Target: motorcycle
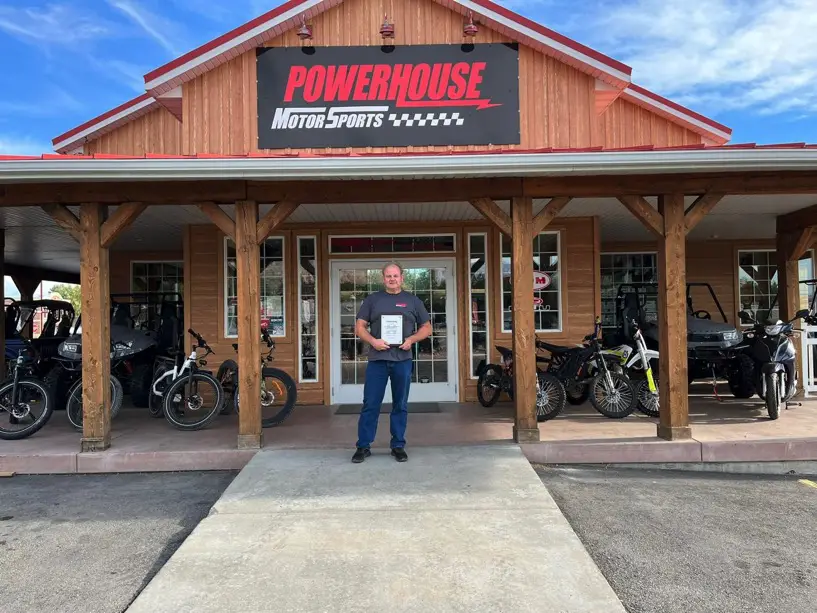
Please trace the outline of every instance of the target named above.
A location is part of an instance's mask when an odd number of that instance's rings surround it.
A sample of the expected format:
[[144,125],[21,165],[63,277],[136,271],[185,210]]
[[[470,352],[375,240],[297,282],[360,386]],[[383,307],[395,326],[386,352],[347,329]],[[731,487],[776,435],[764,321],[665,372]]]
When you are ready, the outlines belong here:
[[764,401],[770,420],[779,419],[781,406],[785,407],[797,391],[798,375],[796,365],[796,349],[790,338],[794,330],[793,323],[799,319],[805,319],[809,324],[814,318],[807,309],[796,312],[794,319],[787,322],[778,321],[773,324],[763,324],[758,322],[745,311],[738,313],[743,319],[755,322],[752,328],[745,336],[747,341],[740,346],[753,361],[757,393]]
[[[477,393],[480,404],[485,407],[491,407],[498,401],[500,394],[504,391],[512,400],[514,395],[513,366],[514,359],[512,350],[497,344],[496,349],[500,354],[502,360],[499,364],[489,363],[484,359],[479,362],[477,369],[478,376]],[[536,413],[538,423],[543,422],[554,418],[563,410],[566,403],[565,391],[563,385],[556,377],[537,368]],[[537,356],[537,365],[545,360]]]
[[658,351],[648,349],[642,333],[637,321],[633,319],[631,323],[633,327],[633,339],[636,349],[626,344],[602,350],[602,354],[616,356],[625,372],[635,374],[639,381],[635,384],[637,401],[637,409],[642,413],[651,417],[659,417],[659,404],[657,371],[652,368],[657,365],[659,357]]
[[620,364],[621,357],[603,351],[598,339],[601,329],[601,320],[597,316],[593,333],[584,337],[584,344],[576,347],[564,347],[550,344],[537,339],[536,344],[538,349],[549,351],[551,355],[547,371],[561,381],[570,397],[576,400],[589,397],[592,405],[598,412],[610,418],[622,418],[631,414],[637,407],[636,389]]

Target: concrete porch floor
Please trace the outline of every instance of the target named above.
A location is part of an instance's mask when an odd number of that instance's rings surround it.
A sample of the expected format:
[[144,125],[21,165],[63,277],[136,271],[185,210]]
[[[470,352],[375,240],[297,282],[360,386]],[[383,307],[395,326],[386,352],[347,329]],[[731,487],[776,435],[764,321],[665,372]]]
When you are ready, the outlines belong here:
[[[589,404],[579,407],[568,406],[557,419],[540,424],[542,442],[521,446],[530,461],[541,463],[590,463],[790,461],[817,460],[817,400],[802,400],[802,406],[789,408],[777,421],[769,421],[762,403],[756,398],[742,402],[725,395],[723,403],[715,400],[709,386],[693,386],[690,404],[693,440],[669,442],[656,438],[656,420],[636,413],[623,420],[612,420],[599,415]],[[105,452],[78,454],[80,434],[71,428],[63,412],[57,412],[38,434],[20,441],[0,441],[0,471],[25,474],[242,469],[256,452],[236,450],[237,416],[219,416],[208,429],[192,432],[179,432],[162,419],[153,419],[144,410],[124,409],[113,422],[111,448]],[[489,410],[477,404],[444,404],[443,412],[410,414],[406,448],[422,446],[502,444],[512,442],[513,406],[502,401]],[[352,451],[356,437],[357,415],[335,415],[335,407],[299,406],[282,426],[264,430],[264,449],[340,448]],[[387,448],[389,439],[388,414],[381,417],[375,446]]]

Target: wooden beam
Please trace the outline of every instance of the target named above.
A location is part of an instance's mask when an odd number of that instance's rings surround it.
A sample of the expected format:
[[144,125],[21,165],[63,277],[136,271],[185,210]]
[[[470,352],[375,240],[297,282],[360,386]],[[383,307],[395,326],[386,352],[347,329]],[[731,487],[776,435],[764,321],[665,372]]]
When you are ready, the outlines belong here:
[[535,338],[533,272],[533,218],[532,199],[527,197],[517,197],[512,200],[511,209],[512,231],[512,256],[511,273],[513,314],[512,319],[513,334],[515,422],[514,427],[514,440],[518,442],[536,442],[540,440],[536,411],[536,389]]
[[497,226],[499,230],[508,236],[512,236],[512,225],[511,218],[490,198],[483,197],[470,200],[470,204],[487,219]]
[[65,230],[76,240],[80,241],[80,223],[76,216],[64,205],[58,204],[44,204],[40,208],[46,213],[55,221],[55,223]]
[[559,214],[572,199],[571,197],[557,197],[551,199],[548,203],[536,216],[533,220],[534,227],[533,230],[533,237],[542,232]]
[[[20,293],[22,300],[28,301],[33,300],[34,294],[37,288],[41,283],[43,279],[39,274],[25,275],[12,274],[12,280]],[[8,268],[5,274],[9,274]]]
[[[184,225],[183,232],[182,248],[183,252],[183,297],[184,307],[183,312],[184,324],[184,330],[188,330],[194,327],[192,313],[193,277],[192,273],[193,257],[193,226],[189,225]],[[184,347],[185,355],[191,355],[193,339],[190,334],[184,334]]]
[[209,202],[207,203],[199,203],[197,206],[227,237],[236,240],[236,222],[228,216],[216,203]]
[[146,204],[138,202],[122,203],[111,216],[104,222],[101,230],[102,238],[102,247],[108,249],[121,234],[128,227],[142,214],[147,207]]
[[688,234],[699,224],[725,196],[725,194],[716,192],[709,192],[699,197],[695,201],[687,210],[685,214],[685,222],[686,234]]
[[109,257],[108,250],[102,246],[101,230],[106,208],[96,203],[81,204],[80,216],[81,232],[80,248],[82,317],[82,373],[83,433],[81,444],[81,452],[102,451],[111,446],[110,428],[111,393],[110,384],[110,322]]
[[689,426],[687,344],[686,269],[685,245],[686,229],[684,214],[684,194],[677,193],[659,197],[659,210],[664,220],[665,236],[659,240],[658,263],[659,288],[658,295],[658,310],[660,338],[659,343],[659,374],[660,422],[658,426],[658,436],[667,440],[691,439],[691,430]]
[[[786,233],[778,231],[776,238],[776,259],[778,275],[778,306],[780,318],[784,321],[789,321],[800,307],[799,268],[799,260],[813,244],[817,229],[808,225],[795,231]],[[778,218],[778,228],[780,225]]]
[[642,196],[628,196],[619,196],[618,199],[644,226],[654,234],[660,237],[664,235],[664,222],[663,217],[660,212],[656,211]]
[[263,243],[266,238],[282,224],[298,207],[298,203],[290,200],[283,200],[275,205],[257,224],[257,240],[259,244]]
[[777,232],[786,234],[798,231],[805,227],[817,226],[817,204],[784,215],[778,216],[776,224]]
[[258,240],[258,204],[253,201],[242,201],[235,204],[236,216],[235,232],[236,252],[238,315],[239,375],[240,405],[238,443],[238,449],[256,449],[262,446],[262,420],[260,400],[261,389],[260,294],[260,248]]

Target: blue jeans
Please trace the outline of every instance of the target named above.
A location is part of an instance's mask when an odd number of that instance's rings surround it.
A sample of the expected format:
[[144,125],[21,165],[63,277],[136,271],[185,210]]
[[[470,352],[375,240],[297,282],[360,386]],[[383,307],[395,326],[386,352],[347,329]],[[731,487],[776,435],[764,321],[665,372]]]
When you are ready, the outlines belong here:
[[364,387],[363,407],[359,417],[357,447],[368,448],[374,441],[376,434],[381,405],[383,401],[387,384],[391,381],[393,407],[390,416],[391,448],[403,448],[405,444],[405,432],[407,424],[407,403],[413,367],[413,359],[401,361],[374,360],[368,362]]

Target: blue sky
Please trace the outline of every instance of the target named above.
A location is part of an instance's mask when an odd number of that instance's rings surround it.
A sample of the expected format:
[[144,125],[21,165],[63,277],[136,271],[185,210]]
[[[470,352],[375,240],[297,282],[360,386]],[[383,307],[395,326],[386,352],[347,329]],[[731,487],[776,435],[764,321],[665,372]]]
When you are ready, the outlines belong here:
[[[632,66],[634,81],[734,128],[733,142],[817,142],[817,0],[708,0],[702,3],[685,0],[504,0],[505,6]],[[0,153],[39,153],[50,150],[51,138],[143,92],[144,73],[280,4],[263,0],[0,0]]]

